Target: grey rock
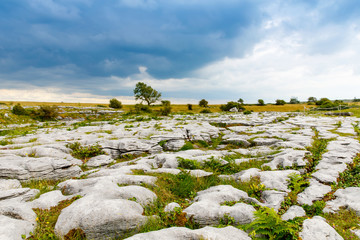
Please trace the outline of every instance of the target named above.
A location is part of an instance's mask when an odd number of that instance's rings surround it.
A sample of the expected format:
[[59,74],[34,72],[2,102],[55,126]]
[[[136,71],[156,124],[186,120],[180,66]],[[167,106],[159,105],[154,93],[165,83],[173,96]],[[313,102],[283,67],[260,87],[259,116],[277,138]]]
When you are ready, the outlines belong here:
[[252,177],[256,177],[260,175],[259,173],[261,170],[257,168],[249,168],[251,169],[244,170],[238,173],[234,174],[235,179],[239,181],[245,182],[250,181],[250,180]]
[[4,191],[7,190],[20,188],[22,187],[20,181],[19,181],[15,179],[0,179],[0,191]]
[[280,166],[284,168],[288,167],[292,167],[294,165],[298,165],[296,166],[302,167],[306,165],[306,163],[304,160],[305,155],[310,152],[309,151],[299,150],[288,149],[274,156],[274,159],[270,162],[262,165],[264,166],[268,166],[272,169],[277,169],[279,165]]
[[279,142],[281,142],[281,140],[274,138],[257,138],[253,140],[253,143],[257,146],[266,146],[273,145]]
[[108,155],[100,155],[90,158],[86,163],[86,165],[89,167],[97,167],[109,165],[109,164],[115,160]]
[[7,200],[11,199],[21,201],[28,201],[34,198],[40,191],[36,189],[24,188],[21,188],[17,189],[13,189],[2,191],[0,191],[0,201],[3,200]]
[[323,211],[326,212],[333,212],[331,213],[338,211],[341,207],[345,207],[345,208],[354,210],[359,217],[360,215],[360,203],[359,198],[360,200],[360,187],[348,187],[350,188],[342,189],[338,189],[333,195],[337,198],[335,199],[327,202],[326,206]]
[[116,236],[120,237],[124,234],[135,229],[146,222],[147,218],[142,215],[143,209],[140,204],[136,203],[137,202],[121,199],[102,199],[98,196],[92,195],[81,198],[62,210],[55,226],[55,231],[61,238],[73,229],[83,229],[88,239],[100,239],[113,238]]
[[175,210],[175,208],[181,208],[181,207],[178,203],[174,202],[167,204],[164,209],[164,212],[171,212]]
[[170,140],[165,143],[163,147],[165,151],[166,150],[171,151],[175,151],[179,150],[184,146],[185,142],[183,139],[179,139],[175,140]]
[[49,209],[52,207],[57,206],[60,201],[66,200],[71,198],[71,196],[65,196],[58,190],[54,190],[56,191],[51,191],[41,195],[39,198],[31,202],[32,207],[35,208],[45,209]]
[[306,219],[303,223],[303,229],[299,234],[300,237],[304,240],[343,240],[343,238],[326,222],[324,218],[317,216],[316,216],[311,219]]
[[302,205],[305,204],[312,205],[313,203],[313,201],[320,200],[328,193],[331,191],[331,187],[330,186],[319,183],[318,181],[314,179],[310,179],[310,183],[309,187],[305,188],[306,189],[302,192],[298,194],[297,198],[297,202]]
[[291,220],[297,217],[301,217],[306,216],[306,212],[305,211],[302,207],[294,205],[293,204],[281,217],[281,219],[285,221],[290,220]]
[[288,195],[284,192],[277,191],[273,190],[266,190],[262,192],[262,197],[261,197],[264,201],[264,205],[277,211],[281,206],[282,201],[283,203],[285,196]]
[[138,234],[126,239],[129,240],[181,240],[185,239],[200,240],[204,239],[219,240],[252,240],[244,231],[231,226],[227,227],[223,228],[206,227],[199,229],[193,230],[183,227],[174,227],[151,232]]
[[7,216],[1,215],[0,216],[0,239],[5,240],[19,240],[23,239],[22,236],[23,235],[29,236],[29,233],[34,231],[34,225],[27,221],[16,219]]
[[300,174],[299,171],[293,170],[284,170],[282,171],[264,171],[259,173],[261,182],[268,188],[273,189],[275,189],[279,191],[290,192],[290,191],[287,186],[288,186],[288,179],[290,178],[287,176],[293,173]]
[[9,200],[5,201],[1,201],[0,204],[0,215],[6,216],[15,219],[26,221],[30,223],[35,226],[36,224],[36,215],[32,208],[30,203],[26,203],[20,202],[16,200]]

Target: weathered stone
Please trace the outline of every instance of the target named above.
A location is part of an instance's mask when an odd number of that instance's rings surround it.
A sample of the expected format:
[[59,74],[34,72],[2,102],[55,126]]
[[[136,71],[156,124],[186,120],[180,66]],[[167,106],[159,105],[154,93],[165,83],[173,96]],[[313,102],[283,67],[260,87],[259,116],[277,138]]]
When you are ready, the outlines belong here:
[[297,198],[297,202],[302,205],[303,204],[313,205],[313,201],[320,200],[328,193],[331,191],[331,187],[330,186],[319,183],[318,181],[314,179],[310,179],[310,183],[309,187],[305,188],[306,189],[302,192],[298,194]]
[[304,167],[307,163],[303,160],[305,156],[305,154],[309,153],[309,151],[298,150],[288,149],[274,156],[274,159],[270,162],[262,165],[264,166],[268,166],[272,169],[277,169],[280,165],[282,168],[291,167],[295,165],[299,167]]
[[29,233],[34,231],[34,225],[27,221],[12,218],[7,216],[1,215],[0,216],[0,239],[5,240],[19,240],[23,239],[21,235],[29,236]]
[[0,179],[0,191],[3,191],[13,189],[21,188],[21,184],[20,181],[13,179]]
[[277,211],[281,206],[281,204],[284,200],[284,199],[287,194],[284,192],[277,191],[273,190],[266,190],[262,192],[262,197],[261,197],[264,201],[264,205]]
[[325,219],[319,216],[316,216],[311,219],[306,219],[303,223],[303,228],[299,235],[303,240],[343,240],[343,238],[327,223],[326,223]]
[[339,211],[340,207],[344,207],[355,211],[358,216],[360,216],[360,187],[349,187],[345,189],[339,189],[333,194],[335,195],[336,199],[327,202],[326,206],[323,211],[326,212],[334,212]]
[[178,203],[174,202],[167,204],[164,209],[164,212],[171,212],[175,210],[175,208],[181,208],[181,207]]
[[302,207],[294,205],[293,204],[281,217],[281,219],[285,221],[290,220],[291,220],[297,217],[301,217],[306,216],[306,212],[305,211]]
[[128,240],[181,240],[185,239],[200,240],[205,239],[228,240],[252,240],[244,231],[231,226],[229,226],[224,228],[205,227],[200,229],[194,230],[189,229],[184,227],[174,227],[151,232],[138,234],[126,239]]
[[55,231],[60,237],[64,237],[71,229],[81,229],[85,232],[87,239],[98,239],[113,238],[116,236],[121,236],[127,232],[134,230],[137,227],[145,223],[147,218],[142,215],[143,209],[140,204],[136,203],[137,202],[121,199],[103,199],[96,195],[92,195],[81,198],[62,210],[55,226]]
[[35,208],[45,209],[49,209],[52,207],[57,206],[60,201],[66,200],[71,198],[71,196],[65,196],[58,190],[54,190],[56,191],[51,191],[41,195],[39,198],[31,202],[32,207]]
[[86,163],[86,165],[89,167],[97,167],[109,165],[109,164],[115,160],[108,155],[100,155],[90,158]]

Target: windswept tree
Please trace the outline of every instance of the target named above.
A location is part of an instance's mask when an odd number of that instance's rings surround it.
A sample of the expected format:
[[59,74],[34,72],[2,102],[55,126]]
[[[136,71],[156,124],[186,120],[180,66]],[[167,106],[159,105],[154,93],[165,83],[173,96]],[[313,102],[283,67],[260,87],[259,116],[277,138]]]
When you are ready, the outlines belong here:
[[241,98],[238,99],[240,100],[236,101],[242,105],[244,104],[244,100]]
[[144,100],[148,105],[149,106],[154,103],[160,100],[161,94],[150,86],[142,82],[138,82],[134,90],[135,99],[138,100],[140,99],[142,103]]

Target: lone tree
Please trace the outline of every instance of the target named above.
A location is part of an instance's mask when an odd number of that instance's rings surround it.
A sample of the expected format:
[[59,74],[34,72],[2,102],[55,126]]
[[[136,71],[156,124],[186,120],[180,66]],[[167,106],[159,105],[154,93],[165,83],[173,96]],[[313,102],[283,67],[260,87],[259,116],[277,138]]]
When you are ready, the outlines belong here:
[[275,103],[275,105],[285,105],[286,104],[285,100],[277,99]]
[[204,108],[208,107],[208,101],[207,101],[204,99],[203,99],[199,101],[199,105],[200,107],[204,107]]
[[292,97],[289,102],[289,104],[299,104],[300,102],[296,97]]
[[153,103],[158,102],[156,101],[160,100],[161,94],[150,86],[149,86],[142,82],[138,82],[134,90],[135,99],[137,100],[140,99],[141,101],[145,101],[148,105],[149,106]]

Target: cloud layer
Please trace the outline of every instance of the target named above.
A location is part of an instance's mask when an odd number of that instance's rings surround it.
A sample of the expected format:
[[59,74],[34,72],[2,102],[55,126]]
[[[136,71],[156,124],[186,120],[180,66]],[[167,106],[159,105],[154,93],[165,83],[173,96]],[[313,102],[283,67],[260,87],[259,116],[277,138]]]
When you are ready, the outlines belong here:
[[[35,0],[31,1],[5,0],[0,2],[0,100],[45,100],[61,98],[65,101],[83,102],[88,100],[101,102],[116,95],[124,101],[131,101],[136,82],[144,81],[163,93],[163,97],[177,102],[194,101],[205,98],[215,103],[242,98],[249,102],[256,102],[260,97],[269,103],[278,98],[288,99],[294,96],[304,100],[310,96],[336,98],[350,98],[357,97],[360,81],[359,67],[360,33],[359,15],[360,3],[349,0],[339,1],[331,0],[305,1],[225,0],[168,1],[162,0],[111,0],[104,2],[92,0]],[[19,94],[31,90],[32,95]]]

